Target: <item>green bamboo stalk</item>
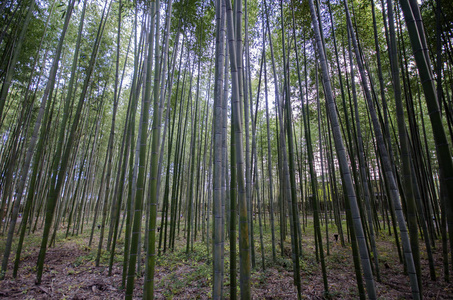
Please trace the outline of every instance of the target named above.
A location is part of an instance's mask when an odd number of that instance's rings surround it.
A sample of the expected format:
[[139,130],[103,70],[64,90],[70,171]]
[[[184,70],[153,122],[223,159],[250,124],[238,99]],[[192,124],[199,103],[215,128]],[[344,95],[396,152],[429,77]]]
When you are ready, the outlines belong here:
[[[439,101],[434,84],[429,57],[426,52],[427,51],[426,40],[424,37],[423,25],[417,3],[413,3],[406,0],[400,0],[400,3],[408,31],[411,44],[423,89],[430,119],[435,142],[438,161],[442,171],[441,175],[444,179],[445,191],[448,196],[443,199],[449,199],[445,205],[447,214],[447,221],[449,228],[453,227],[453,204],[451,200],[453,193],[453,164],[450,151],[442,121],[441,112],[439,108]],[[453,249],[453,231],[449,231],[449,236],[451,249]]]
[[28,8],[26,16],[21,26],[21,30],[17,42],[15,43],[14,52],[13,54],[5,75],[5,78],[0,91],[0,126],[3,122],[4,118],[2,118],[3,112],[11,83],[13,77],[15,72],[17,62],[19,58],[19,54],[21,53],[22,45],[23,45],[30,21],[36,6],[35,1],[33,0]]
[[349,170],[347,158],[339,123],[330,80],[327,63],[323,50],[320,32],[314,6],[312,0],[309,0],[310,11],[312,19],[312,23],[315,35],[315,39],[317,45],[316,49],[318,53],[321,66],[327,106],[335,143],[335,145],[342,175],[345,190],[350,201],[353,223],[358,241],[367,290],[368,296],[371,299],[376,299],[376,291],[369,258],[359,210],[351,175]]
[[[236,54],[235,41],[240,44],[240,37],[236,41],[233,28],[233,21],[231,1],[226,0],[227,30],[228,39],[232,85],[232,93],[233,127],[235,143],[236,166],[238,190],[239,218],[240,235],[239,238],[240,260],[240,277],[241,299],[251,299],[251,261],[249,233],[247,205],[245,191],[243,160],[243,145],[240,100],[240,90],[237,63],[238,57],[242,57],[241,52]],[[241,29],[240,25],[235,29]],[[240,15],[235,17],[240,19]]]
[[419,240],[418,234],[416,210],[414,191],[412,184],[411,163],[412,156],[409,151],[408,139],[406,133],[407,129],[406,129],[404,113],[401,94],[401,87],[398,63],[398,57],[394,24],[393,9],[393,0],[387,0],[387,6],[389,21],[390,45],[390,49],[389,56],[391,64],[392,75],[396,108],[397,121],[401,153],[402,171],[402,185],[406,202],[408,223],[411,247],[413,255],[420,293],[422,292],[421,277],[420,256],[418,238]]
[[354,49],[362,83],[368,105],[368,109],[370,114],[377,142],[379,153],[384,170],[385,177],[389,186],[390,196],[396,215],[400,232],[402,244],[403,246],[405,259],[411,283],[411,288],[414,299],[419,299],[420,293],[418,286],[418,282],[410,243],[404,216],[402,211],[401,202],[389,157],[388,151],[385,144],[381,128],[379,123],[374,105],[372,101],[371,94],[369,89],[361,56],[360,55],[359,50],[348,7],[347,0],[345,0],[344,5],[345,7],[346,17],[351,36],[352,43]]
[[[139,155],[139,165],[137,179],[137,188],[135,196],[135,200],[132,232],[131,233],[131,241],[129,263],[126,285],[126,290],[125,299],[132,299],[134,287],[136,265],[139,248],[139,240],[141,236],[142,215],[145,181],[145,164],[147,148],[149,109],[149,105],[151,98],[151,77],[153,57],[154,37],[154,15],[155,9],[159,9],[154,1],[152,1],[150,12],[149,12],[151,28],[149,32],[146,68],[145,92],[143,96],[143,102],[141,112],[141,123]],[[157,25],[157,32],[159,29]]]
[[214,107],[213,128],[214,165],[213,186],[213,223],[212,242],[213,276],[213,291],[212,293],[213,299],[222,299],[223,272],[222,253],[224,246],[222,235],[223,222],[222,205],[222,169],[223,157],[222,153],[223,109],[223,83],[224,78],[223,74],[225,59],[224,53],[225,45],[225,8],[222,4],[222,0],[216,0],[216,38],[215,61]]

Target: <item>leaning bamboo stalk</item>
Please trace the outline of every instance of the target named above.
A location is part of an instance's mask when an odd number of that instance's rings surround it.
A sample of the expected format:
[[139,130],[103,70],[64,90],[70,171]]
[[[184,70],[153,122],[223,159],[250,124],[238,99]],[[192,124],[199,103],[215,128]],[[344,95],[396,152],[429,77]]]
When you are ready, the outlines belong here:
[[333,94],[326,58],[323,49],[320,32],[313,2],[313,0],[309,0],[310,9],[317,47],[317,51],[319,56],[319,61],[321,65],[322,74],[328,111],[334,138],[335,145],[342,175],[344,185],[350,202],[351,210],[355,231],[359,245],[360,252],[368,296],[371,299],[376,299],[376,294],[374,280],[372,275],[370,259],[369,259],[367,247],[357,201],[351,175],[349,169],[346,153],[335,104]]

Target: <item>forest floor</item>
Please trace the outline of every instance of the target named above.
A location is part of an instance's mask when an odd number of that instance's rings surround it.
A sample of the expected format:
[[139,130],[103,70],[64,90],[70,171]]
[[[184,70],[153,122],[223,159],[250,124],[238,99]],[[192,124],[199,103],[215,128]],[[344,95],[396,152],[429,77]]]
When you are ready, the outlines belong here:
[[[122,276],[122,250],[124,241],[121,236],[116,247],[118,253],[115,258],[112,270],[112,276],[108,276],[109,253],[105,250],[101,256],[101,267],[95,267],[99,231],[97,228],[93,245],[88,247],[89,235],[88,230],[82,235],[65,238],[63,228],[58,235],[56,245],[48,249],[41,285],[36,285],[36,265],[41,236],[39,231],[26,237],[17,279],[12,279],[13,259],[10,260],[5,280],[0,281],[0,299],[123,299],[126,292],[121,288]],[[211,299],[212,267],[207,247],[199,234],[191,252],[187,254],[185,241],[182,230],[176,244],[176,251],[170,251],[157,257],[155,281],[155,299]],[[359,299],[353,264],[351,246],[342,247],[340,242],[335,241],[333,229],[329,225],[329,253],[326,257],[327,276],[329,293],[324,293],[321,265],[316,258],[314,246],[313,228],[307,228],[303,235],[303,257],[301,261],[301,278],[303,299]],[[264,271],[262,265],[258,225],[255,226],[256,264],[252,271],[252,299],[297,299],[296,289],[293,284],[290,238],[288,236],[282,256],[278,244],[276,262],[272,260],[271,236],[269,227],[265,228],[264,246]],[[376,288],[379,299],[412,299],[408,276],[404,274],[404,267],[399,261],[393,237],[382,231],[377,241],[381,281],[376,283]],[[432,281],[429,276],[428,262],[424,244],[420,240],[421,252],[423,299],[453,299],[453,284],[444,282],[442,267],[442,248],[439,241],[434,253],[438,281]],[[224,280],[225,296],[229,299],[229,251],[225,252],[225,269],[227,273]],[[143,275],[136,279],[134,299],[142,299]],[[0,235],[0,250],[2,255],[6,237]],[[143,254],[141,274],[145,271]],[[324,250],[327,250],[324,230]],[[279,239],[280,235],[277,231],[275,236]]]

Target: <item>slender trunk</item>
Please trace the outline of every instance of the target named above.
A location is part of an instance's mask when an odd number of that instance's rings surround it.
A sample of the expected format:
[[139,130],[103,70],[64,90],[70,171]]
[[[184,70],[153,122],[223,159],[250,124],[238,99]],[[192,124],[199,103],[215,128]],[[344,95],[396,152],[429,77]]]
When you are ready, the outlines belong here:
[[225,58],[224,54],[225,44],[225,8],[222,0],[216,0],[216,31],[215,72],[214,99],[214,113],[213,122],[214,130],[213,135],[214,159],[213,194],[213,257],[213,299],[222,299],[223,272],[222,253],[224,246],[222,235],[223,220],[222,207],[222,173],[222,161],[223,163],[222,148],[223,110],[223,83],[224,78],[223,74]]
[[350,202],[351,210],[356,236],[358,241],[364,274],[369,299],[376,299],[376,294],[374,281],[365,238],[357,201],[351,175],[349,169],[346,153],[341,132],[330,80],[326,58],[323,51],[322,52],[323,47],[319,30],[318,23],[314,8],[313,1],[309,0],[310,9],[317,47],[317,50],[322,71],[327,106],[335,143],[335,145],[342,175],[344,185]]

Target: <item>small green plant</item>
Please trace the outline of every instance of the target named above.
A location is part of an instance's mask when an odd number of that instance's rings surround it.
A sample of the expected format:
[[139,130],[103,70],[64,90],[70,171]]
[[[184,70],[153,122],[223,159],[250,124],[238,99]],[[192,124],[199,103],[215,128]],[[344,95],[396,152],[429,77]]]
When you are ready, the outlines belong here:
[[279,266],[286,270],[291,271],[292,269],[292,263],[291,259],[289,259],[285,257],[277,256],[276,263]]

